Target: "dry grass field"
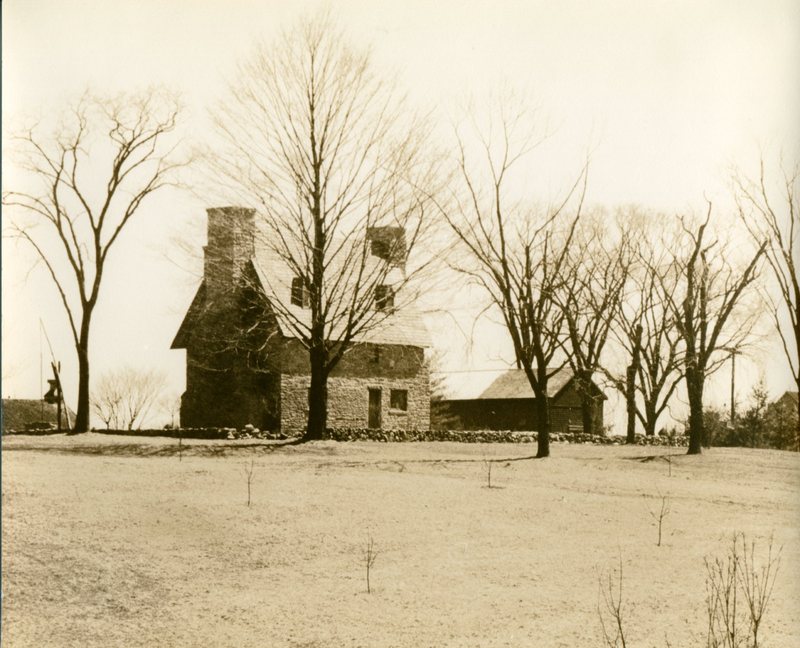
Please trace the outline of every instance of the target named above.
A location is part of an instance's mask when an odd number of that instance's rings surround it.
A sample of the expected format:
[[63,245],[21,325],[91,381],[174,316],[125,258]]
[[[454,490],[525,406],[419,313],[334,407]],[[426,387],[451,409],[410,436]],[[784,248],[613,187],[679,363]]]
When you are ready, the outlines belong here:
[[[781,452],[716,449],[688,458],[681,449],[554,445],[549,460],[532,460],[533,445],[502,445],[322,443],[276,449],[247,441],[186,443],[180,462],[174,442],[88,435],[77,437],[4,437],[2,465],[2,647],[264,646],[293,647],[488,646],[582,647],[603,645],[598,615],[599,577],[622,564],[628,647],[705,646],[705,556],[724,556],[735,531],[757,541],[757,559],[771,536],[782,549],[778,578],[762,632],[764,648],[800,646],[800,455]],[[659,509],[662,495],[671,503],[662,546],[656,547],[657,528],[649,512]],[[366,592],[362,550],[371,535],[378,553],[371,575],[372,594]],[[244,466],[254,460],[250,507]],[[503,459],[493,464],[491,489],[487,487],[485,458]]]

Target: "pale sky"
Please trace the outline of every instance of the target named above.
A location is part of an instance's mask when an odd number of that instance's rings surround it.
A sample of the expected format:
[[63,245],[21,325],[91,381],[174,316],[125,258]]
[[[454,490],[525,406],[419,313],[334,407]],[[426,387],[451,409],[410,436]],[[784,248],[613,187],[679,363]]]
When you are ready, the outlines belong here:
[[[703,209],[705,195],[723,208],[730,205],[728,180],[731,164],[751,169],[760,154],[797,156],[800,137],[800,4],[795,0],[732,1],[592,1],[344,0],[327,3],[356,47],[371,47],[378,69],[395,74],[414,102],[446,124],[470,96],[480,101],[501,84],[519,88],[535,98],[556,129],[547,165],[552,182],[572,174],[592,148],[589,201],[610,206],[632,202],[668,212]],[[6,0],[3,4],[3,133],[30,116],[52,114],[89,87],[97,92],[131,90],[161,83],[182,92],[186,106],[183,134],[190,142],[204,137],[207,106],[224,98],[226,79],[259,38],[268,40],[323,3],[264,0]],[[166,370],[176,396],[184,389],[184,356],[168,348],[196,287],[198,279],[170,259],[170,238],[177,232],[197,232],[197,246],[203,245],[204,203],[193,195],[164,194],[145,206],[136,223],[124,235],[107,275],[93,328],[91,356],[93,377],[119,364]],[[67,401],[76,399],[76,361],[55,291],[39,269],[29,273],[31,256],[3,241],[3,397],[41,397],[39,318],[44,322],[64,370]],[[464,344],[444,348],[447,367],[496,367],[504,344],[465,355]],[[751,366],[751,376],[763,371],[774,394],[792,386],[777,347]],[[4,149],[4,190],[10,188],[15,170]],[[434,339],[452,337],[434,330]]]

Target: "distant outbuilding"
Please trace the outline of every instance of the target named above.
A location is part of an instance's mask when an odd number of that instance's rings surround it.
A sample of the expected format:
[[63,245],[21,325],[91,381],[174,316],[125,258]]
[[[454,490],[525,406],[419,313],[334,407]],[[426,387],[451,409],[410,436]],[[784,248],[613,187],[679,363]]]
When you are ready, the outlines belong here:
[[[477,396],[447,397],[436,402],[437,407],[432,408],[432,424],[435,428],[438,422],[434,420],[437,412],[448,419],[448,426],[466,430],[502,430],[537,431],[535,397],[523,369],[510,369],[501,373]],[[574,374],[568,366],[555,371],[548,383],[548,394],[551,399],[551,418],[553,431],[565,431],[582,427],[581,401],[575,386]],[[594,383],[597,433],[602,431],[604,401],[608,399]],[[461,383],[467,384],[468,379]]]

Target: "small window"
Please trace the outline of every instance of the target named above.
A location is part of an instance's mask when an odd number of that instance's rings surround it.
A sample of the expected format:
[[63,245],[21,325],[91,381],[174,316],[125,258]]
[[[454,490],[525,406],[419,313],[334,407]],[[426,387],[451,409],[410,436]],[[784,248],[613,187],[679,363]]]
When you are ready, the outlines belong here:
[[390,311],[394,309],[394,291],[391,286],[382,284],[375,287],[375,306],[377,311]]
[[390,408],[393,409],[403,411],[407,411],[408,407],[408,395],[407,390],[393,389],[390,392]]
[[379,364],[381,359],[381,347],[377,346],[373,348],[372,362],[376,364]]
[[373,238],[371,241],[371,254],[384,260],[388,260],[390,251],[388,240]]
[[291,303],[296,306],[299,306],[303,308],[308,308],[310,305],[310,294],[306,283],[302,277],[297,276],[292,279],[291,290]]

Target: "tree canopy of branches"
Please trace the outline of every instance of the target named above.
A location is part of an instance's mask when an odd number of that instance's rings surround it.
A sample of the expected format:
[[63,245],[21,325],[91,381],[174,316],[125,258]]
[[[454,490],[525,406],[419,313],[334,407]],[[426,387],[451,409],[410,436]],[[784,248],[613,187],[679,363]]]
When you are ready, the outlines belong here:
[[109,254],[125,228],[140,211],[144,201],[155,192],[172,182],[173,173],[180,164],[174,160],[175,145],[168,140],[176,125],[178,106],[174,99],[158,91],[149,91],[140,95],[101,99],[86,95],[69,111],[62,126],[49,136],[36,127],[16,135],[13,140],[20,148],[32,188],[9,191],[3,195],[3,205],[19,209],[22,215],[13,225],[14,234],[29,244],[45,267],[56,288],[65,312],[77,354],[79,375],[75,433],[89,430],[90,398],[89,388],[90,330]]
[[681,221],[682,235],[672,248],[671,264],[678,277],[675,289],[661,291],[668,301],[668,310],[680,335],[682,346],[682,370],[689,402],[689,454],[701,454],[703,435],[703,403],[706,378],[720,367],[727,359],[730,353],[741,348],[746,342],[758,315],[756,311],[747,312],[741,308],[744,294],[757,277],[758,264],[766,248],[766,243],[761,244],[750,259],[739,268],[731,258],[734,254],[718,239],[710,239],[708,228],[711,217],[710,203],[706,218],[696,229],[686,220]]
[[[548,457],[551,427],[550,397],[548,393],[548,380],[566,364],[565,349],[565,317],[555,295],[564,282],[569,250],[582,208],[587,176],[585,167],[562,201],[545,210],[524,207],[508,197],[506,184],[510,174],[527,153],[542,140],[523,130],[524,111],[513,112],[505,105],[499,117],[492,125],[499,134],[494,141],[484,133],[476,132],[476,145],[469,151],[466,140],[459,135],[457,161],[461,186],[451,205],[442,206],[442,212],[463,252],[452,266],[484,290],[490,307],[499,312],[512,342],[517,366],[524,371],[535,396],[538,439],[537,457]],[[570,212],[569,205],[577,195],[578,207]]]
[[127,367],[104,374],[93,389],[92,407],[95,413],[108,429],[133,429],[135,425],[140,425],[161,396],[166,385],[166,378],[164,374],[153,370],[148,371]]
[[[778,296],[765,291],[779,336],[798,391],[800,393],[800,286],[797,266],[800,252],[800,162],[790,170],[783,169],[779,196],[771,195],[763,158],[759,167],[759,174],[757,180],[750,180],[740,175],[735,176],[734,181],[737,193],[737,200],[741,216],[753,237],[759,242],[767,241],[765,257],[777,285]],[[800,400],[798,400],[797,446],[800,450]],[[789,321],[789,331],[783,322],[787,314]]]
[[628,229],[632,256],[624,294],[618,305],[612,330],[613,338],[630,360],[624,376],[607,371],[613,385],[626,397],[628,414],[627,442],[635,442],[635,424],[637,419],[644,428],[646,435],[655,435],[659,418],[667,408],[682,378],[680,370],[680,337],[668,304],[668,297],[676,287],[677,275],[671,263],[671,256],[665,237],[655,236],[651,215],[636,207],[622,209],[618,217]]
[[559,304],[563,311],[569,348],[568,358],[575,377],[576,389],[581,401],[583,431],[588,434],[597,433],[603,422],[597,418],[597,401],[604,396],[595,386],[594,377],[602,368],[603,353],[614,323],[623,296],[631,261],[629,232],[624,229],[613,233],[604,221],[604,214],[598,214],[591,218],[585,218],[578,226],[573,243],[570,247],[564,271],[564,280],[556,294]]
[[[227,194],[257,210],[257,239],[300,280],[295,290],[303,312],[293,308],[284,285],[264,285],[270,304],[308,351],[310,368],[309,413],[305,439],[321,438],[327,423],[327,377],[350,347],[392,313],[392,308],[383,308],[390,290],[396,311],[413,302],[412,279],[421,272],[424,262],[412,266],[414,249],[419,248],[426,228],[426,194],[418,188],[436,178],[433,159],[422,154],[428,131],[393,85],[374,70],[368,54],[352,50],[326,13],[306,20],[242,64],[226,98],[212,114],[222,144],[211,156],[216,179],[225,182]],[[377,258],[369,236],[370,231],[394,232]]]

